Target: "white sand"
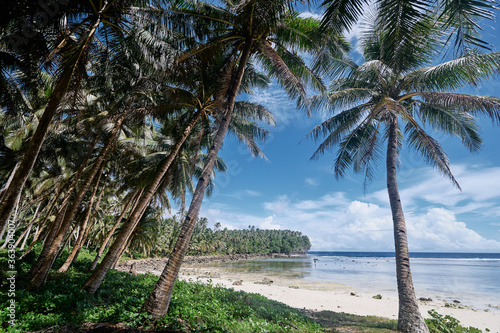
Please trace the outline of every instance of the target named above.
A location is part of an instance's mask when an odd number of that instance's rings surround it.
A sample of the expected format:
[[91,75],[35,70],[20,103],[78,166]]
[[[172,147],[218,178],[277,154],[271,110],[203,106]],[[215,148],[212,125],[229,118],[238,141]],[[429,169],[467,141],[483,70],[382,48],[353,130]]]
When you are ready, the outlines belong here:
[[[318,284],[306,283],[302,280],[296,280],[287,278],[251,273],[232,273],[216,268],[196,268],[187,266],[181,270],[180,278],[204,281],[211,280],[213,284],[218,284],[225,287],[252,293],[256,293],[296,308],[318,311],[325,310],[361,315],[372,315],[397,319],[398,307],[397,295],[382,295],[382,299],[375,299],[371,297],[379,293],[375,291],[372,295],[358,294],[352,296],[350,292],[354,291],[350,286],[334,283],[324,283]],[[450,315],[460,321],[462,326],[472,326],[483,330],[487,328],[493,333],[500,333],[500,310],[495,308],[489,309],[488,311],[444,307],[444,302],[436,300],[431,302],[419,302],[421,312],[425,317],[429,317],[427,312],[432,309],[443,315]],[[264,277],[274,282],[268,285],[254,283],[262,281]],[[242,281],[242,285],[233,285],[234,281]]]

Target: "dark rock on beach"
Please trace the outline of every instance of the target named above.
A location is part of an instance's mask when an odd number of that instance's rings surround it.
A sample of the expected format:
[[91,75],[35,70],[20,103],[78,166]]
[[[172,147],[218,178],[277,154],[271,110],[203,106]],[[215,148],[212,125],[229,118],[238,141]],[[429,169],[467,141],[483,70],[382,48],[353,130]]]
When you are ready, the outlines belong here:
[[432,298],[430,298],[420,297],[419,300],[425,302],[431,302],[433,301]]

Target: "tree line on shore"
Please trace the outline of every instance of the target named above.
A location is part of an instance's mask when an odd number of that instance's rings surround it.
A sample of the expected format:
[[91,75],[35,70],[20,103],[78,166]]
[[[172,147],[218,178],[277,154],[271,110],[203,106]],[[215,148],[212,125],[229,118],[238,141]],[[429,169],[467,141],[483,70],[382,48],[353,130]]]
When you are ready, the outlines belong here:
[[[366,0],[326,0],[321,3],[322,20],[301,16],[294,0],[253,0],[210,2],[183,0],[55,0],[50,2],[25,0],[5,3],[0,18],[0,239],[9,251],[28,246],[25,253],[40,245],[37,258],[24,278],[29,291],[41,289],[66,245],[72,248],[69,255],[58,271],[63,274],[72,266],[84,245],[99,249],[81,292],[96,293],[108,273],[127,249],[148,254],[158,250],[169,254],[168,263],[142,309],[157,320],[167,313],[174,284],[184,256],[190,251],[217,251],[231,230],[212,232],[197,226],[202,199],[213,191],[213,178],[226,167],[218,153],[228,132],[246,145],[255,156],[265,156],[258,146],[269,134],[265,126],[274,125],[273,116],[264,106],[238,98],[276,80],[290,97],[297,100],[299,110],[329,110],[333,114],[309,133],[309,137],[321,141],[313,159],[338,146],[334,164],[334,175],[342,177],[351,169],[370,180],[385,148],[388,193],[393,216],[400,312],[398,328],[404,332],[429,332],[417,307],[410,271],[405,221],[397,184],[398,157],[403,146],[414,150],[458,186],[445,151],[424,127],[458,137],[469,151],[477,151],[482,143],[476,117],[483,115],[500,122],[500,101],[497,97],[472,95],[455,92],[496,75],[500,62],[499,52],[483,53],[489,46],[480,36],[480,21],[494,18],[495,5],[487,0],[451,0],[421,1],[379,0],[368,10]],[[237,251],[262,251],[268,247],[285,252],[308,244],[298,236],[285,239],[282,233],[258,231],[268,242],[240,231]],[[344,35],[367,11],[360,43],[364,63],[358,64],[352,57],[351,47]],[[182,220],[172,228],[172,237],[158,239],[172,224],[158,222],[173,204],[180,208]],[[306,88],[320,93],[314,96],[307,95]],[[192,192],[190,205],[186,205],[186,194]],[[163,250],[155,248],[156,244],[167,244]],[[332,82],[327,89],[324,78]]]
[[[277,253],[282,254],[305,253],[311,248],[311,242],[307,236],[298,231],[261,229],[251,226],[246,229],[221,229],[221,222],[216,222],[213,228],[208,227],[209,222],[207,218],[201,217],[196,223],[187,253],[192,256],[246,254],[266,254]],[[122,255],[135,259],[153,257],[168,257],[172,252],[178,236],[181,222],[177,216],[166,218],[151,215],[147,212],[131,236],[130,243]],[[104,229],[92,232],[86,240],[86,248],[98,253],[108,235]],[[66,245],[66,249],[71,252],[71,243]],[[108,230],[113,227],[108,225]]]
[[[220,229],[220,223],[215,223],[214,229],[207,227],[207,218],[200,218],[195,227],[188,250],[187,255],[220,255],[243,254],[262,254],[279,253],[283,254],[298,253],[305,253],[311,248],[311,242],[307,236],[298,231],[260,229],[250,225],[247,229]],[[157,234],[149,233],[146,235],[158,235],[158,239],[150,241],[155,244],[147,251],[145,245],[147,242],[138,239],[136,243],[133,238],[129,249],[141,255],[165,257],[170,255],[173,249],[173,244],[175,244],[175,238],[179,228],[179,221],[173,218],[163,220],[163,229]]]

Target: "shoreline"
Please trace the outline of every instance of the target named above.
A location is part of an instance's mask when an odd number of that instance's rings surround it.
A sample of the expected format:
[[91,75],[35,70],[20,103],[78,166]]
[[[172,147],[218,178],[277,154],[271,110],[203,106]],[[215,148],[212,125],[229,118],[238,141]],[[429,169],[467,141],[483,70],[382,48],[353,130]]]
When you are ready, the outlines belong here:
[[[292,276],[283,275],[279,276],[270,272],[248,272],[231,270],[219,267],[216,263],[229,261],[263,259],[281,257],[288,257],[288,255],[275,256],[271,255],[235,255],[225,256],[186,257],[178,278],[184,280],[191,280],[195,282],[207,283],[250,293],[256,293],[298,309],[316,312],[326,310],[366,316],[371,315],[393,319],[397,319],[398,307],[398,299],[397,294],[382,294],[382,299],[372,298],[379,293],[376,289],[372,293],[360,292],[348,285],[334,282],[311,283]],[[418,301],[421,313],[425,318],[429,318],[428,310],[435,310],[442,315],[449,315],[459,320],[462,326],[466,327],[470,326],[478,328],[484,331],[487,327],[492,333],[500,333],[500,310],[495,308],[485,311],[472,309],[463,304],[448,303],[448,308],[445,301],[434,299],[430,301]],[[133,262],[136,273],[151,273],[159,276],[166,263],[167,258],[155,258],[151,259],[129,260],[120,263],[118,270],[129,271]]]

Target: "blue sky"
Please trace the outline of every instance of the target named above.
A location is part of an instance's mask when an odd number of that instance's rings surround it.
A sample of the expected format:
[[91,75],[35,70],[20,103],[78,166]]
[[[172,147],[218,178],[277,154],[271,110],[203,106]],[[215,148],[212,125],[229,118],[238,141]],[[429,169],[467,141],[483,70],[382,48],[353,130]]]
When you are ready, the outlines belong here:
[[[250,225],[265,229],[286,229],[299,230],[310,237],[313,250],[394,251],[391,215],[386,191],[384,159],[380,161],[378,174],[365,190],[363,186],[364,176],[350,173],[343,179],[337,180],[332,171],[334,151],[315,161],[309,161],[318,144],[304,137],[312,128],[320,123],[324,116],[317,112],[310,118],[295,107],[295,102],[290,100],[277,84],[273,83],[267,90],[258,90],[247,99],[263,104],[276,116],[277,126],[271,130],[271,137],[260,147],[270,161],[252,157],[246,148],[229,135],[220,154],[228,164],[228,173],[217,175],[215,194],[204,201],[200,215],[208,218],[212,224],[219,222],[226,228],[246,228]],[[419,155],[405,151],[402,155],[398,181],[407,223],[410,251],[491,252],[500,252],[500,161],[498,145],[500,141],[500,128],[493,126],[489,119],[480,119],[485,144],[478,154],[470,154],[457,139],[440,134],[435,137],[443,144],[449,156],[454,174],[461,186],[463,191],[457,189],[439,173],[424,163]],[[482,95],[500,96],[500,78],[495,78],[476,87],[473,92]],[[500,47],[495,40],[494,28],[500,28],[500,23],[491,23],[485,34],[491,43]],[[348,35],[354,39],[359,30],[355,29]]]

